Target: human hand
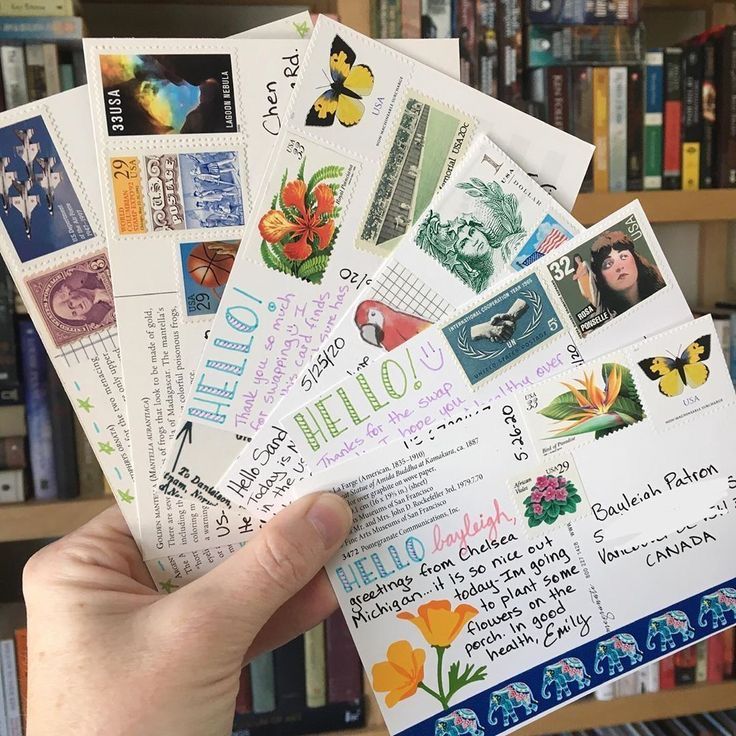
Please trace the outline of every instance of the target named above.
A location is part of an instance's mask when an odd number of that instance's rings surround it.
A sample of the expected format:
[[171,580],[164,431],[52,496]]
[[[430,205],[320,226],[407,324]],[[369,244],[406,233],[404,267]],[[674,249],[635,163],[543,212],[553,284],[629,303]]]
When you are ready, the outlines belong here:
[[167,596],[156,592],[137,548],[117,507],[106,511],[75,532],[41,550],[29,560],[24,572],[24,593],[28,615],[28,695],[27,736],[58,735],[222,736],[230,734],[241,667],[250,658],[276,647],[317,624],[336,608],[335,598],[322,567],[338,549],[352,524],[349,506],[335,494],[325,493],[304,497],[279,513],[243,548],[201,578]]

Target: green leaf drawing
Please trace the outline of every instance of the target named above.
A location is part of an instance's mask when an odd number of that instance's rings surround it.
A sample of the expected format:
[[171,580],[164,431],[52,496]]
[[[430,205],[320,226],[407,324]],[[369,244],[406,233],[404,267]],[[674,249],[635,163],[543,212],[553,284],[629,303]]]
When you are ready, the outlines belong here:
[[542,518],[537,517],[533,517],[529,519],[528,523],[529,527],[534,527],[539,526],[542,522]]
[[605,384],[612,369],[616,364],[621,374],[621,387],[619,395],[634,400],[639,401],[638,392],[631,373],[627,367],[619,364],[605,363],[602,367],[602,376]]
[[454,662],[450,667],[448,673],[448,699],[453,694],[470,683],[477,682],[484,680],[486,676],[486,666],[484,665],[476,668],[474,665],[466,665],[462,672],[460,672],[460,662]]
[[304,181],[304,172],[306,161],[306,157],[303,157],[301,163],[300,168],[299,168],[297,176],[297,180],[302,181]]
[[[564,420],[580,409],[578,402],[570,391],[559,395],[552,400],[548,405],[537,412],[548,418],[555,420]],[[580,393],[587,397],[585,390],[581,390]]]
[[287,259],[272,249],[266,241],[261,241],[261,254],[266,265],[275,270],[287,273],[291,273],[291,268]]
[[[303,279],[319,283],[328,263],[329,258],[329,254],[320,254],[309,258],[302,263],[297,272],[297,276]],[[317,275],[320,279],[316,279]]]
[[282,177],[278,192],[278,194],[274,198],[272,202],[271,209],[276,209],[276,201],[278,200],[279,207],[283,210],[285,206],[283,199],[283,190],[287,180],[287,171],[285,171]]
[[[342,175],[345,167],[334,165],[328,165],[317,170],[310,178],[307,187],[307,191],[311,192],[317,184],[326,179],[332,178],[336,178]],[[334,194],[337,194],[340,185],[332,184]]]

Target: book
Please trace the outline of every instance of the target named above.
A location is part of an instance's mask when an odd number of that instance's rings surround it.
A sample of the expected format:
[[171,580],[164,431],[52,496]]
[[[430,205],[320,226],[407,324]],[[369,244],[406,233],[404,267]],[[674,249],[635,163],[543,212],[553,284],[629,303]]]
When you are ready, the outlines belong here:
[[660,690],[671,689],[675,687],[675,666],[673,657],[670,655],[660,660],[659,665],[659,686]]
[[421,32],[422,38],[453,38],[453,23],[452,0],[422,0]]
[[25,318],[19,321],[19,331],[25,400],[29,439],[29,456],[33,490],[35,498],[42,500],[50,500],[58,497],[58,492],[54,463],[54,453],[48,380],[48,368],[47,357],[39,336],[30,320]]
[[675,686],[694,684],[696,676],[697,654],[697,645],[692,645],[681,650],[673,655],[674,664]]
[[265,652],[251,661],[250,668],[252,699],[252,709],[254,713],[268,713],[276,709],[274,673],[274,661],[273,652]]
[[726,641],[721,632],[712,636],[705,642],[707,653],[705,681],[712,684],[722,682],[724,678],[725,654],[725,645]]
[[626,187],[628,191],[640,191],[643,187],[644,105],[644,71],[642,67],[632,66],[627,68],[627,117],[626,140],[627,155],[626,166]]
[[547,102],[546,120],[550,124],[569,133],[571,127],[570,114],[570,67],[549,67],[541,70],[546,72],[547,92],[546,96]]
[[87,498],[100,496],[103,490],[103,474],[100,465],[79,421],[75,415],[74,420],[74,431],[76,460],[78,480],[79,496]]
[[282,713],[298,712],[304,708],[306,703],[304,645],[303,636],[298,636],[280,647],[274,650],[274,663],[276,702],[276,709]]
[[682,121],[682,190],[697,190],[700,186],[700,164],[701,158],[700,151],[702,136],[701,92],[702,68],[702,47],[691,45],[683,49],[683,98]]
[[609,191],[626,191],[627,153],[627,73],[626,67],[620,66],[615,66],[609,68],[609,140],[608,144],[609,162]]
[[21,470],[27,467],[27,459],[25,445],[25,438],[21,436],[0,438],[0,470]]
[[79,481],[77,469],[75,441],[74,432],[70,430],[74,423],[75,415],[64,388],[50,360],[47,359],[47,367],[49,402],[49,407],[51,423],[51,435],[53,439],[53,459],[57,488],[57,498],[64,499],[76,498],[79,494]]
[[658,692],[660,688],[659,681],[659,664],[655,662],[641,668],[638,673],[639,679],[638,693],[647,693]]
[[5,708],[9,736],[22,736],[22,729],[17,670],[15,656],[15,645],[13,639],[5,639],[0,642],[0,664],[2,668],[2,674]]
[[62,90],[60,78],[60,72],[58,56],[58,49],[56,43],[43,43],[43,53],[47,95],[58,94]]
[[247,665],[241,669],[239,680],[239,687],[235,703],[235,713],[241,715],[252,712],[252,695],[250,677],[250,670]]
[[329,616],[325,623],[325,638],[328,682],[327,689],[327,695],[329,703],[336,703],[354,701],[359,701],[362,695],[362,666],[346,622],[340,610]]
[[304,633],[305,679],[306,705],[310,708],[325,706],[327,699],[325,633],[324,622]]
[[5,700],[5,689],[3,681],[2,668],[2,662],[0,658],[0,736],[9,736],[9,726]]
[[723,28],[717,38],[716,50],[718,75],[717,79],[716,114],[717,187],[736,187],[736,25]]
[[33,101],[41,99],[47,96],[45,62],[43,44],[39,43],[27,43],[25,46],[25,53],[28,93],[29,101]]
[[[581,139],[590,143],[594,143],[593,126],[594,115],[593,110],[593,67],[576,67],[571,69],[572,106],[571,115],[571,133]],[[593,164],[592,160],[581,186],[581,191],[593,191]]]
[[44,41],[81,40],[83,33],[82,18],[72,16],[58,17],[48,16],[22,17],[5,16],[0,18],[0,39],[9,39],[21,41]]
[[455,35],[459,40],[460,70],[460,80],[472,87],[476,87],[477,81],[477,54],[478,50],[476,32],[476,10],[474,0],[455,0],[454,4],[455,12]]
[[22,45],[15,43],[7,43],[0,46],[0,64],[2,71],[2,80],[6,109],[10,109],[25,104],[29,101],[27,85],[24,51]]
[[662,189],[680,189],[682,181],[682,95],[683,50],[678,47],[666,47],[663,53],[663,78],[664,84],[663,131]]
[[421,38],[421,0],[401,0],[401,32],[400,36],[403,38]]
[[607,25],[636,23],[639,18],[639,4],[637,0],[618,0],[614,2],[596,2],[594,0],[531,0],[525,0],[526,22],[534,24],[580,25],[599,24]]
[[75,86],[74,71],[73,65],[70,63],[60,63],[59,68],[60,84],[63,91],[69,90]]
[[0,471],[0,503],[15,503],[25,501],[25,477],[23,469],[5,469]]
[[0,16],[70,16],[74,15],[74,0],[0,0]]
[[609,69],[605,67],[593,67],[593,142],[596,148],[593,159],[593,191],[598,192],[607,192],[609,187],[609,174],[608,170],[609,162],[608,144],[609,128],[608,124],[609,108]]
[[25,715],[27,712],[27,691],[28,669],[27,632],[26,628],[15,629],[14,634],[18,680],[18,685],[21,709],[21,718],[23,727],[25,728]]
[[663,95],[664,91],[663,76],[663,63],[664,57],[663,50],[657,50],[647,51],[646,58],[645,107],[644,128],[644,189],[662,189],[662,162],[663,120]]
[[86,69],[83,52],[81,48],[72,48],[72,63],[74,75],[75,86],[79,86],[87,84]]
[[702,48],[701,114],[702,122],[702,142],[700,150],[700,188],[712,188],[714,184],[714,175],[716,167],[716,103],[717,99],[716,76],[716,40],[714,34],[707,32],[699,37],[697,43],[701,44]]
[[708,640],[702,640],[696,646],[696,655],[695,678],[695,683],[704,683],[707,681],[708,669]]
[[478,68],[477,80],[479,90],[493,97],[498,97],[499,79],[499,53],[497,27],[497,5],[496,0],[477,0],[476,6],[477,12]]
[[[499,84],[498,97],[505,103],[519,107],[523,105],[523,79],[524,65],[523,42],[523,29],[521,13],[521,0],[499,0],[498,7],[497,25],[499,29],[498,37],[499,57]],[[553,66],[554,62],[546,65]]]
[[[733,679],[736,675],[736,670],[734,666],[736,657],[736,629],[730,628],[721,632],[723,643],[723,675],[724,679]],[[732,351],[734,350],[732,345]]]
[[0,407],[0,439],[19,436],[27,437],[27,425],[25,415],[25,406],[21,404],[15,404],[17,405],[5,406]]
[[0,405],[20,403],[20,385],[17,356],[17,347],[15,333],[14,306],[14,288],[12,279],[3,261],[0,258]]
[[560,26],[529,25],[527,29],[527,67],[575,64],[641,64],[643,60],[643,29],[642,25],[622,26],[604,26],[598,25]]

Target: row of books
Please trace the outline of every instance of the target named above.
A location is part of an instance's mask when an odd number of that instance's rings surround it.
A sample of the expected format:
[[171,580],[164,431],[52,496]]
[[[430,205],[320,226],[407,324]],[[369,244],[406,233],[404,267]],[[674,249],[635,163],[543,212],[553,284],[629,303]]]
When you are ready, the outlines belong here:
[[0,263],[0,502],[19,502],[33,497],[40,500],[65,499],[82,495],[91,497],[101,495],[103,488],[103,476],[93,451],[77,420],[64,390],[30,319],[16,310],[17,302],[12,282],[4,264]]
[[26,629],[16,629],[14,638],[0,639],[0,736],[22,736],[24,732],[24,720],[23,715],[26,711],[27,693],[27,634]]
[[736,732],[736,711],[730,710],[646,722],[642,722],[610,727],[589,729],[562,734],[561,736],[733,736]]
[[640,669],[636,672],[609,683],[595,691],[595,697],[600,700],[607,700],[650,692],[655,692],[693,684],[714,684],[736,678],[735,660],[736,656],[736,631],[731,629],[716,634],[708,639]]

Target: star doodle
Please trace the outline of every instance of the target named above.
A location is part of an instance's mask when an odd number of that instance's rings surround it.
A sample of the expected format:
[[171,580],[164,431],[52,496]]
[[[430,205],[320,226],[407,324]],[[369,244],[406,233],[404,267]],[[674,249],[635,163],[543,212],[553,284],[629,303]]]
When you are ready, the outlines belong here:
[[306,21],[301,23],[293,22],[294,27],[300,38],[304,38],[309,32],[309,27]]
[[179,587],[172,582],[171,577],[169,579],[160,583],[160,586],[165,593],[169,594]]
[[110,455],[114,453],[114,449],[109,442],[98,442],[99,451],[105,454]]
[[91,403],[90,397],[86,397],[85,399],[77,399],[78,408],[88,413],[95,407]]
[[119,488],[118,493],[121,502],[129,504],[133,502],[134,497],[129,491],[125,490],[120,490]]

